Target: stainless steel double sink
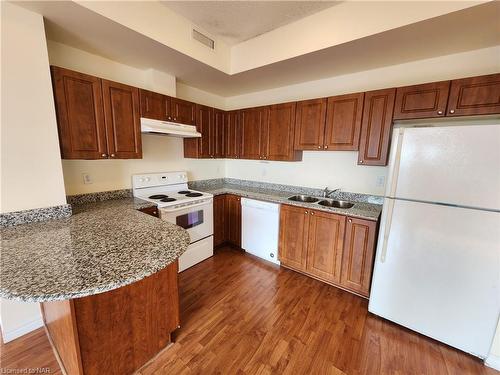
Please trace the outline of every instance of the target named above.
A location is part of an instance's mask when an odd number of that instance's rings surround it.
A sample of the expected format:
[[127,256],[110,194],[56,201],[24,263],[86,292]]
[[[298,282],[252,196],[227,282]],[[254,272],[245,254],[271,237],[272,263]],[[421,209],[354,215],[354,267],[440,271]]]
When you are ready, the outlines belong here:
[[353,207],[354,203],[342,200],[338,200],[324,199],[319,198],[305,195],[295,195],[288,198],[288,200],[299,202],[308,203],[316,203],[322,206],[339,208],[348,209]]

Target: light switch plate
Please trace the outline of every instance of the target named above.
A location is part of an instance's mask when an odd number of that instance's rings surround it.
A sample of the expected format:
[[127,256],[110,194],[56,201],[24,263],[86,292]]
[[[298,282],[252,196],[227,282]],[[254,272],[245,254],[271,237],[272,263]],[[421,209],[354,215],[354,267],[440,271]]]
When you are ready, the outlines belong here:
[[93,182],[92,178],[91,178],[90,174],[86,173],[83,173],[82,176],[84,185],[85,184],[92,184]]

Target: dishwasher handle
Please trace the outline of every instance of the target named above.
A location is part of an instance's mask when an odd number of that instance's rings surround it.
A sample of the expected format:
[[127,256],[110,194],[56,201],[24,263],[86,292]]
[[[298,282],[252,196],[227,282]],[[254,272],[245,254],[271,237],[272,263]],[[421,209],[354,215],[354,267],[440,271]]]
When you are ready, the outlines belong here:
[[247,207],[251,208],[264,210],[278,212],[280,204],[267,202],[251,199],[245,198],[241,198],[241,206],[243,207]]

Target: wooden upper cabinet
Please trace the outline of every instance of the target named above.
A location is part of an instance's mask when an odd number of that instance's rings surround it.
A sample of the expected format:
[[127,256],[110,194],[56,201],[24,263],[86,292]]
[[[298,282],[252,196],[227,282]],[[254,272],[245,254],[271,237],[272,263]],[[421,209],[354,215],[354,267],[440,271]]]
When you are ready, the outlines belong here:
[[358,164],[365,165],[386,165],[388,160],[392,123],[392,119],[396,88],[371,91],[365,93],[363,115],[360,142]]
[[346,217],[344,216],[313,210],[309,211],[309,222],[307,264],[306,268],[307,272],[324,280],[335,283],[339,283],[341,276],[342,253],[343,249],[344,234]]
[[375,242],[376,236],[377,222],[355,218],[348,218],[345,233],[345,240],[343,252],[341,286],[367,297],[369,296],[370,285],[374,259],[375,251]]
[[225,113],[224,140],[224,153],[226,158],[233,158],[235,159],[240,157],[241,136],[240,123],[240,111],[237,110],[233,111],[229,111]]
[[267,153],[267,135],[268,107],[257,107],[255,108],[244,109],[240,111],[240,119],[241,141],[240,157],[243,159],[263,159]]
[[193,139],[199,142],[199,157],[204,158],[208,158],[213,157],[213,152],[211,139],[213,132],[213,108],[206,106],[200,105],[196,105],[196,122],[198,131],[202,134],[202,138]]
[[327,105],[325,132],[325,136],[323,148],[329,150],[358,150],[363,108],[364,93],[357,93],[355,94],[341,95],[328,98]]
[[489,75],[462,79],[454,80],[451,83],[447,114],[449,116],[476,115],[496,114],[500,113],[500,74]]
[[227,194],[225,204],[226,212],[225,221],[226,219],[225,232],[227,241],[241,248],[241,199],[238,195]]
[[267,159],[272,160],[293,161],[302,159],[302,153],[294,149],[294,135],[295,127],[296,103],[286,103],[269,106],[269,115],[267,131],[267,154],[263,156]]
[[196,104],[188,101],[172,97],[170,99],[169,118],[170,116],[169,120],[183,124],[192,125],[196,125]]
[[395,102],[393,119],[397,120],[402,119],[413,119],[439,117],[445,116],[450,86],[450,81],[445,81],[397,88]]
[[105,119],[107,134],[109,157],[114,158],[129,159],[142,157],[142,150],[140,126],[140,116],[139,89],[134,87],[111,81],[102,80],[102,88]]
[[167,120],[168,111],[169,105],[169,97],[161,94],[141,89],[140,90],[140,99],[141,117],[158,120]]
[[319,99],[315,99],[297,102],[296,109],[295,136],[295,149],[300,150],[318,150],[323,148],[324,142],[324,133],[326,116],[327,98],[321,98]]
[[301,271],[306,271],[306,266],[308,240],[309,222],[309,209],[286,205],[281,205],[280,212],[279,247],[279,260],[285,265]]
[[225,143],[224,137],[225,119],[225,112],[221,110],[215,109],[214,112],[213,130],[211,135],[211,139],[213,152],[213,156],[216,158],[223,158],[225,154],[225,149],[224,151]]
[[107,157],[107,149],[106,132],[102,100],[101,83],[100,78],[57,67],[51,67],[58,124],[61,153],[63,159],[98,159]]

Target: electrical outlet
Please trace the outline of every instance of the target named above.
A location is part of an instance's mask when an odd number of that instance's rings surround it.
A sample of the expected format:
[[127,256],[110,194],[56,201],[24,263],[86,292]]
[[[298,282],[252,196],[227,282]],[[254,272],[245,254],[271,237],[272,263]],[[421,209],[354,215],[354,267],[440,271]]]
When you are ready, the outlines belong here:
[[90,174],[86,173],[83,173],[82,176],[84,185],[85,184],[92,184],[93,182],[92,178],[91,178]]
[[377,176],[376,181],[376,187],[384,187],[385,185],[385,176],[383,175],[379,176]]

